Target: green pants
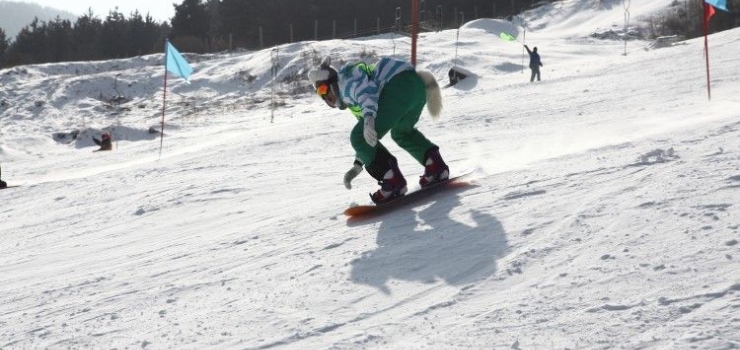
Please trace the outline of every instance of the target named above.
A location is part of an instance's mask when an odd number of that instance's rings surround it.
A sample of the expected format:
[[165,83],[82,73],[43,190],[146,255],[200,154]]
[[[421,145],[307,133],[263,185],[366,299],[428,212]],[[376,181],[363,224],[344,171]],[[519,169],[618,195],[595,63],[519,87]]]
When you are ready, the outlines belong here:
[[[426,151],[435,146],[432,142],[427,139],[415,126],[419,119],[426,102],[426,88],[424,83],[415,71],[407,71],[398,74],[385,85],[380,94],[378,110],[375,122],[375,128],[379,140],[390,131],[392,139],[423,166]],[[358,158],[366,165],[370,165],[374,160],[379,149],[387,154],[387,149],[379,141],[375,148],[366,143],[363,135],[364,125],[363,119],[359,119],[351,133],[350,140]]]

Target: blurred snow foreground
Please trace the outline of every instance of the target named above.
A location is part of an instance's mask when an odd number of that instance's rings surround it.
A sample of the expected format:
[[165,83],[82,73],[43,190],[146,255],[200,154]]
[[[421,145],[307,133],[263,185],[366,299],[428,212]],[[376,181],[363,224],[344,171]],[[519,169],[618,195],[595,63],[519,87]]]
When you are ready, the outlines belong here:
[[[176,78],[168,88],[164,148],[159,158],[158,126],[162,111],[163,55],[108,61],[30,65],[0,71],[0,158],[3,180],[18,186],[0,192],[0,349],[730,349],[740,347],[740,279],[740,200],[740,85],[735,62],[740,53],[738,30],[710,35],[712,100],[708,102],[702,38],[655,50],[643,39],[624,41],[596,39],[589,34],[623,23],[624,8],[577,0],[550,4],[523,14],[528,29],[512,35],[538,49],[543,61],[542,82],[529,83],[526,54],[519,43],[501,40],[494,28],[510,24],[484,19],[469,22],[459,30],[421,34],[418,67],[430,71],[442,82],[454,65],[474,74],[442,92],[445,110],[437,123],[424,114],[418,127],[439,145],[453,173],[476,168],[473,186],[450,190],[366,221],[349,221],[340,213],[352,203],[364,204],[378,185],[363,172],[346,191],[341,178],[354,159],[348,138],[355,119],[347,112],[327,108],[304,79],[306,71],[328,54],[335,63],[390,55],[408,59],[409,38],[392,36],[296,43],[262,51],[183,56],[193,68],[190,85]],[[672,4],[672,0],[631,2],[632,25]],[[384,137],[411,184],[423,171],[423,167]],[[92,139],[107,131],[113,133],[114,151],[93,153]]]

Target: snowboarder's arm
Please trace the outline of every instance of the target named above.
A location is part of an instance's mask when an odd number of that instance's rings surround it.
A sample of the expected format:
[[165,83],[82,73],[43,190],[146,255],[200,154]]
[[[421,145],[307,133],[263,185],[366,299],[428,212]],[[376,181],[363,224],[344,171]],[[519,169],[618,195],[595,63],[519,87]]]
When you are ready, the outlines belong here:
[[527,45],[525,44],[524,46],[528,53],[529,54],[531,55],[532,52],[531,51]]
[[340,92],[348,105],[361,108],[360,116],[364,116],[369,115],[376,116],[378,108],[378,103],[380,92],[376,83],[367,77],[367,73],[357,66],[355,66],[346,71],[343,71],[344,79],[341,79],[339,84]]
[[92,138],[96,145],[100,146],[102,145],[101,140],[99,140],[94,137],[92,137]]

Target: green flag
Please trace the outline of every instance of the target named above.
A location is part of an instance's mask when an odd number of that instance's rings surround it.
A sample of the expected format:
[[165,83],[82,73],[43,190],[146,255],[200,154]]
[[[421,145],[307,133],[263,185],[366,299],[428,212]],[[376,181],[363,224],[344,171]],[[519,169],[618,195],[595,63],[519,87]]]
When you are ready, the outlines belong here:
[[502,40],[509,41],[516,41],[516,38],[515,38],[509,34],[505,32],[501,32],[500,37]]

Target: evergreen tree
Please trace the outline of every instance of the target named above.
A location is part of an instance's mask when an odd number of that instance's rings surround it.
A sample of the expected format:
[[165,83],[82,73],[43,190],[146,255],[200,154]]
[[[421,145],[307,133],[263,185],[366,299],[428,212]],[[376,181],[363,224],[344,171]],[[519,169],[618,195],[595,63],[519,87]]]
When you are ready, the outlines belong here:
[[102,25],[101,52],[103,58],[122,58],[128,56],[126,41],[127,27],[125,16],[119,12],[117,6],[114,10],[110,11]]
[[256,12],[253,7],[251,1],[239,0],[221,0],[220,13],[222,28],[222,32],[225,37],[231,37],[235,47],[242,47],[253,48],[259,46],[258,37],[258,28],[249,21],[256,17]]
[[92,9],[88,9],[87,13],[77,19],[72,30],[72,34],[74,49],[73,60],[97,60],[103,58],[100,47],[103,23],[98,17],[93,14]]
[[138,10],[131,13],[126,24],[126,37],[127,51],[128,55],[141,55],[149,50],[148,43],[148,39],[145,32],[145,24],[144,19]]
[[38,20],[38,18],[35,18],[30,24],[21,29],[17,36],[15,41],[11,45],[9,49],[9,54],[7,58],[10,65],[15,65],[36,63],[43,62],[44,52],[46,24]]
[[165,21],[161,24],[157,22],[148,14],[144,17],[142,39],[140,44],[142,49],[143,54],[147,54],[163,52],[164,48],[164,40],[171,29]]
[[184,0],[181,5],[175,5],[175,14],[172,20],[172,41],[182,50],[192,52],[206,52],[206,41],[210,28],[210,19],[207,10],[206,5],[202,3],[202,0]]
[[73,42],[71,37],[72,29],[72,25],[70,21],[66,19],[62,20],[58,15],[54,20],[46,24],[45,39],[45,51],[42,60],[45,62],[55,62],[68,61],[72,59]]
[[228,46],[222,34],[222,27],[220,11],[220,0],[207,0],[205,5],[207,14],[209,19],[208,36],[207,34],[208,42],[208,47],[209,51],[219,51],[228,48]]
[[5,31],[1,28],[0,29],[0,68],[4,67],[6,62],[5,61],[5,57],[7,50],[8,52],[9,45],[9,41],[7,38]]

